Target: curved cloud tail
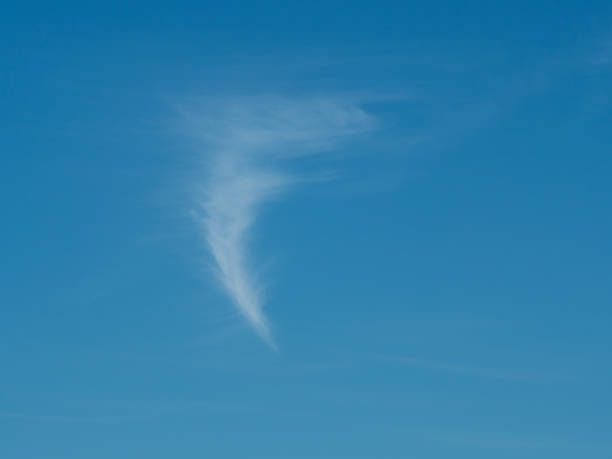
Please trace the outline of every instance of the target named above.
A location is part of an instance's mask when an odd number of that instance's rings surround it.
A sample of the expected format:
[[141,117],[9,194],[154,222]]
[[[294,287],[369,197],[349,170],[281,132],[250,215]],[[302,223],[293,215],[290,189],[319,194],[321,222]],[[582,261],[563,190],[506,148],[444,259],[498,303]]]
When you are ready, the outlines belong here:
[[218,278],[232,299],[236,307],[246,318],[264,340],[274,347],[269,324],[263,313],[260,290],[248,268],[245,245],[251,228],[256,218],[259,206],[268,198],[282,190],[286,182],[282,175],[269,172],[265,173],[250,167],[240,167],[229,164],[234,158],[228,156],[219,158],[214,167],[202,206],[205,235],[207,243],[216,263]]

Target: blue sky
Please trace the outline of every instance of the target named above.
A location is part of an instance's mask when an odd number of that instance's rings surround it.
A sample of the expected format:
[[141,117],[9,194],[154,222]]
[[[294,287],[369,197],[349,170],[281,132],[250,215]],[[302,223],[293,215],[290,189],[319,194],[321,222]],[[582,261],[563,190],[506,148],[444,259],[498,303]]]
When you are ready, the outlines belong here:
[[376,2],[193,2],[122,4],[34,3],[6,6],[0,19],[0,127],[2,230],[0,250],[0,456],[10,458],[405,458],[612,458],[611,275],[611,179],[612,13],[609,2],[541,2]]

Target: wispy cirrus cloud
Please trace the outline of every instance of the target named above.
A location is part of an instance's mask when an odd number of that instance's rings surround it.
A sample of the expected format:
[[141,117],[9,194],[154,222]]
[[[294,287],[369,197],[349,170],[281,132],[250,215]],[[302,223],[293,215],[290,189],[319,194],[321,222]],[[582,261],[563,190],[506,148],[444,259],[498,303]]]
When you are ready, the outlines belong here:
[[443,442],[460,446],[480,448],[506,450],[541,450],[558,449],[562,448],[567,449],[569,445],[557,442],[550,442],[533,439],[524,439],[513,437],[504,437],[482,434],[484,435],[452,435],[440,436],[439,439]]
[[281,195],[293,184],[301,180],[298,174],[287,172],[288,161],[306,155],[324,154],[348,139],[373,129],[376,124],[374,117],[360,107],[358,101],[345,97],[310,97],[292,98],[277,96],[245,96],[243,97],[209,98],[200,103],[180,106],[184,122],[190,135],[194,138],[206,166],[198,189],[196,217],[213,260],[218,279],[236,307],[262,339],[274,347],[270,324],[263,310],[262,287],[252,266],[247,250],[249,236],[263,204]]
[[426,360],[412,358],[400,356],[382,356],[380,360],[400,365],[448,373],[459,374],[470,376],[482,377],[510,381],[533,382],[546,382],[559,379],[559,375],[540,372],[535,372],[469,365],[451,362]]
[[0,418],[22,421],[38,421],[61,422],[81,423],[90,422],[106,422],[116,420],[121,418],[115,417],[97,417],[75,416],[51,414],[33,414],[17,412],[0,412]]

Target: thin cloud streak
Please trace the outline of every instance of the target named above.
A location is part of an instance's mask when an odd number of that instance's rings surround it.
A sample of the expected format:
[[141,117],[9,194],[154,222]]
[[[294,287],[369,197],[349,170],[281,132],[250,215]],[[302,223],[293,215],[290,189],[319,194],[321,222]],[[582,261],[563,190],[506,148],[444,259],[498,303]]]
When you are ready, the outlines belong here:
[[203,104],[181,106],[181,111],[189,134],[195,138],[207,167],[198,191],[198,208],[195,213],[214,263],[214,269],[218,279],[237,309],[254,329],[270,346],[275,347],[270,324],[263,310],[262,288],[247,252],[248,241],[262,205],[286,192],[290,186],[301,181],[300,176],[286,172],[290,160],[307,155],[323,154],[349,138],[372,130],[376,124],[374,118],[359,107],[356,101],[339,97],[289,98],[273,96],[260,96],[207,100]]
[[553,442],[548,442],[510,437],[506,438],[488,435],[475,436],[459,435],[439,436],[440,440],[450,444],[461,446],[482,448],[491,449],[514,450],[531,450],[567,448],[569,445]]
[[14,412],[0,412],[0,418],[17,420],[32,421],[68,422],[80,423],[91,422],[106,422],[116,420],[121,418],[115,417],[91,417],[73,416],[57,415],[35,414],[30,414]]
[[558,376],[540,373],[536,373],[513,370],[509,370],[496,368],[482,367],[453,363],[436,361],[423,360],[405,357],[391,356],[383,356],[382,360],[400,365],[411,366],[417,368],[427,369],[449,373],[460,374],[497,379],[511,381],[535,382],[539,381],[543,382],[558,379]]

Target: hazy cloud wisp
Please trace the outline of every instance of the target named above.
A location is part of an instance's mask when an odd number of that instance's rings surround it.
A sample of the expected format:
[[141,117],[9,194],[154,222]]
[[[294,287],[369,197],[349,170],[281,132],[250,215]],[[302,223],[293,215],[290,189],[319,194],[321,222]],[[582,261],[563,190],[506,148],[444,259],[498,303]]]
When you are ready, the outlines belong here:
[[268,96],[207,100],[201,104],[181,107],[189,133],[196,139],[204,157],[205,171],[199,191],[197,216],[207,245],[212,256],[219,281],[231,298],[236,308],[265,341],[274,346],[270,325],[263,311],[261,287],[250,264],[246,248],[249,235],[262,204],[284,192],[300,176],[286,172],[290,160],[305,155],[323,154],[349,137],[372,130],[376,121],[354,101],[339,97],[289,98]]

